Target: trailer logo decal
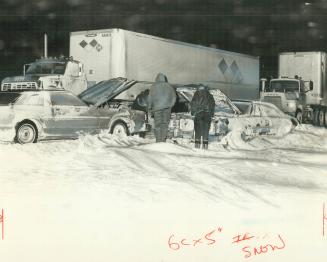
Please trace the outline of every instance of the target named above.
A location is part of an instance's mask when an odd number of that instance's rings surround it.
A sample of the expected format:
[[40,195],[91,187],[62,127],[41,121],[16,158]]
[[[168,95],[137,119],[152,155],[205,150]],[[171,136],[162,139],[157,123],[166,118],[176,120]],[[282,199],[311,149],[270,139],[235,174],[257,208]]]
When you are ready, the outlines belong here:
[[84,40],[82,40],[79,44],[82,48],[89,52],[90,51],[92,51],[94,49],[98,51],[99,52],[103,49],[102,45],[98,43],[94,38],[90,43],[89,41],[89,43]]
[[231,82],[233,82],[240,83],[243,79],[243,77],[240,70],[238,65],[237,65],[236,61],[233,61],[231,65],[229,67],[225,59],[222,59],[218,66],[220,70],[226,79],[227,80]]
[[233,73],[233,75],[236,75],[239,70],[238,66],[234,60],[232,64],[230,67]]
[[95,47],[98,43],[94,38],[89,44],[93,47]]
[[226,69],[227,71],[228,66],[224,59],[221,59],[223,60],[219,63],[219,67],[222,73],[225,74]]
[[79,43],[82,48],[85,48],[87,45],[87,43],[84,39],[83,41]]

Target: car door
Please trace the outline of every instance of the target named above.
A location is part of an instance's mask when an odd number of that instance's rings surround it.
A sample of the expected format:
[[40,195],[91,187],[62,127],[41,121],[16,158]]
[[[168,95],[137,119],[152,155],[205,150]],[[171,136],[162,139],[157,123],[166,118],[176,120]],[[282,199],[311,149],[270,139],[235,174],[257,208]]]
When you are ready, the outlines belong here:
[[44,92],[24,92],[17,100],[14,104],[14,111],[18,122],[19,121],[25,119],[35,119],[40,120],[45,116],[46,112],[44,106]]
[[80,132],[90,132],[98,130],[98,117],[92,113],[89,106],[88,106],[82,101],[71,93],[69,92],[54,91],[49,93],[49,102],[52,114],[52,117],[47,120],[47,131],[54,136],[77,137]]

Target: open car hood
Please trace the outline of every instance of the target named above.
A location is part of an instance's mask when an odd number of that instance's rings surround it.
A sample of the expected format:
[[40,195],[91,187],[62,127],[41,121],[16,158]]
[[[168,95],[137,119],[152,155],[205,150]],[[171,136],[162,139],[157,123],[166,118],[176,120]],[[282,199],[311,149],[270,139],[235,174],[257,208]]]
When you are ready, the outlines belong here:
[[137,82],[133,80],[129,81],[127,79],[123,78],[115,78],[109,80],[103,81],[98,83],[82,92],[82,93],[78,95],[79,98],[89,105],[92,105],[99,106],[103,104],[117,96],[121,93],[129,88]]

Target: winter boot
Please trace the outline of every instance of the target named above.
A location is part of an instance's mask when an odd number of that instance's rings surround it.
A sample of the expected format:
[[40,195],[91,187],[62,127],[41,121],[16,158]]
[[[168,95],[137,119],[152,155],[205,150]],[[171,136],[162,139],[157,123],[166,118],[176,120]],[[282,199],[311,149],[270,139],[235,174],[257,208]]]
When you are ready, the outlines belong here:
[[203,143],[202,149],[207,150],[208,148],[208,140],[204,140]]
[[200,148],[201,144],[201,141],[199,140],[195,140],[195,148]]

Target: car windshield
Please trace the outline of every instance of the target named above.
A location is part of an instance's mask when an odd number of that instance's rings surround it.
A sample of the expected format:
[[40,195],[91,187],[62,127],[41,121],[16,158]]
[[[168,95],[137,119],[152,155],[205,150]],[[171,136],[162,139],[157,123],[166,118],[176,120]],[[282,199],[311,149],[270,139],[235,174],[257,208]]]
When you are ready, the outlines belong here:
[[68,93],[58,92],[54,92],[50,94],[52,105],[57,106],[86,106],[86,104],[81,100],[72,94]]
[[298,91],[299,89],[299,83],[298,81],[286,80],[282,80],[278,81],[272,81],[270,86],[270,90],[272,91],[279,92],[291,92]]
[[65,72],[66,67],[66,63],[64,62],[34,62],[36,63],[32,63],[26,72],[26,75],[39,74],[58,74],[63,75]]
[[16,100],[15,105],[21,105],[38,106],[43,106],[44,102],[43,96],[42,93],[31,93],[27,92],[22,95]]
[[213,95],[215,102],[215,111],[216,113],[229,114],[234,114],[236,113],[229,103],[228,99],[224,93],[223,93],[219,90],[212,90],[209,92]]
[[285,116],[284,113],[275,106],[272,104],[265,104],[261,103],[256,105],[259,109],[260,107],[261,115],[261,116],[268,117],[281,117]]
[[216,101],[215,112],[221,112],[229,114],[234,114],[235,112],[226,101],[220,100],[221,101]]
[[145,83],[141,82],[135,84],[129,88],[123,91],[113,99],[116,99],[114,100],[130,101],[134,101],[139,94],[144,91],[151,88],[151,83]]
[[10,93],[5,92],[7,93],[0,92],[0,106],[5,106],[11,103],[14,103],[21,95],[21,93],[14,93],[10,92]]
[[234,105],[236,105],[239,110],[240,110],[242,114],[250,114],[251,109],[251,105],[253,105],[249,102],[233,101]]

